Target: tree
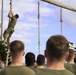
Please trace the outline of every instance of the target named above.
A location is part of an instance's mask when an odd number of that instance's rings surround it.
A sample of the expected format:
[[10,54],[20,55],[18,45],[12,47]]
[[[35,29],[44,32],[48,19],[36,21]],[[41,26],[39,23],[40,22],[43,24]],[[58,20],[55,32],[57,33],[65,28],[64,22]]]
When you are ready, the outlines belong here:
[[2,61],[6,62],[7,51],[8,51],[6,47],[3,45],[1,41],[0,42],[0,54]]
[[1,34],[0,36],[0,42],[1,40]]

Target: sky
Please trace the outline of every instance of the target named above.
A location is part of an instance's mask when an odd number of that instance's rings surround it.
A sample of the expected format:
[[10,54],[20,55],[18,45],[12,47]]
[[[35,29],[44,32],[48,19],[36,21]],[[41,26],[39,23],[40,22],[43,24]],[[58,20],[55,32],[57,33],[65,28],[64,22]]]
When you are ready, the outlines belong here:
[[[38,9],[37,0],[12,0],[13,2],[13,10],[14,14],[18,14],[17,13],[19,14],[19,18],[16,25],[14,31],[15,29],[15,31],[10,39],[10,41],[16,40],[20,40],[24,42],[25,46],[25,50],[26,54],[28,52],[33,52],[37,57],[38,53],[38,18],[37,20],[38,14]],[[44,54],[44,50],[46,49],[46,42],[49,37],[53,35],[61,34],[60,17],[60,8],[51,4],[41,1],[40,2],[40,54]],[[73,42],[76,43],[76,37],[75,39],[76,33],[75,33],[76,31],[76,12],[71,11],[64,9],[62,9],[63,19],[62,33],[68,40]],[[4,0],[4,18],[3,31],[7,28],[9,19],[8,18],[7,16],[9,11],[9,1],[11,0]],[[55,0],[61,2],[61,1],[65,4],[69,5],[76,8],[76,3],[75,5],[76,1],[74,0]],[[2,0],[0,0],[0,4],[1,5],[1,1]],[[0,11],[1,9],[1,7],[2,6],[0,6]],[[0,17],[1,15],[1,11],[0,12]]]

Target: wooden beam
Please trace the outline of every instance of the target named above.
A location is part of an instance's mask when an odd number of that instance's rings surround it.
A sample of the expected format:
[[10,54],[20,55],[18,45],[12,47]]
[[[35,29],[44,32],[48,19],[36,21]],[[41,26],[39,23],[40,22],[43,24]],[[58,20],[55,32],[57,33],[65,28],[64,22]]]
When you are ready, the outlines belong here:
[[54,5],[57,6],[70,10],[76,12],[76,8],[74,8],[65,4],[62,3],[54,0],[41,0],[46,2]]

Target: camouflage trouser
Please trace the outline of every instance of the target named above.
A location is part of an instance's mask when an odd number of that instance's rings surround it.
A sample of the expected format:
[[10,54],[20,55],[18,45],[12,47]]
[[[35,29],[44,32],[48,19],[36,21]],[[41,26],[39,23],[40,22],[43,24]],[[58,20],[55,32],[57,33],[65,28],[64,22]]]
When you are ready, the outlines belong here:
[[11,36],[13,34],[14,30],[11,26],[10,28],[8,28],[4,31],[3,35],[4,39],[4,42],[7,42]]

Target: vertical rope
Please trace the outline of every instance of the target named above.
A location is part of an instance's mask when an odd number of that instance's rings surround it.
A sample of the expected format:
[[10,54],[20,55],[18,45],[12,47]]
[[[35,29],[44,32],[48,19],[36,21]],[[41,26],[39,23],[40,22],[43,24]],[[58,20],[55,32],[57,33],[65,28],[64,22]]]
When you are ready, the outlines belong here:
[[10,0],[10,11],[12,8],[12,0]]
[[[12,0],[10,0],[10,10],[12,10]],[[10,23],[10,18],[9,21]]]
[[63,23],[62,18],[62,8],[60,6],[60,19],[61,31],[61,36],[62,34],[62,21]]
[[40,0],[38,0],[38,52],[40,55]]
[[[8,49],[6,60],[6,66],[7,68],[8,64],[9,52],[10,46],[9,48],[10,39],[8,43],[8,46],[7,51]],[[10,0],[10,10],[12,10],[12,0]],[[9,21],[10,23],[10,18]]]

